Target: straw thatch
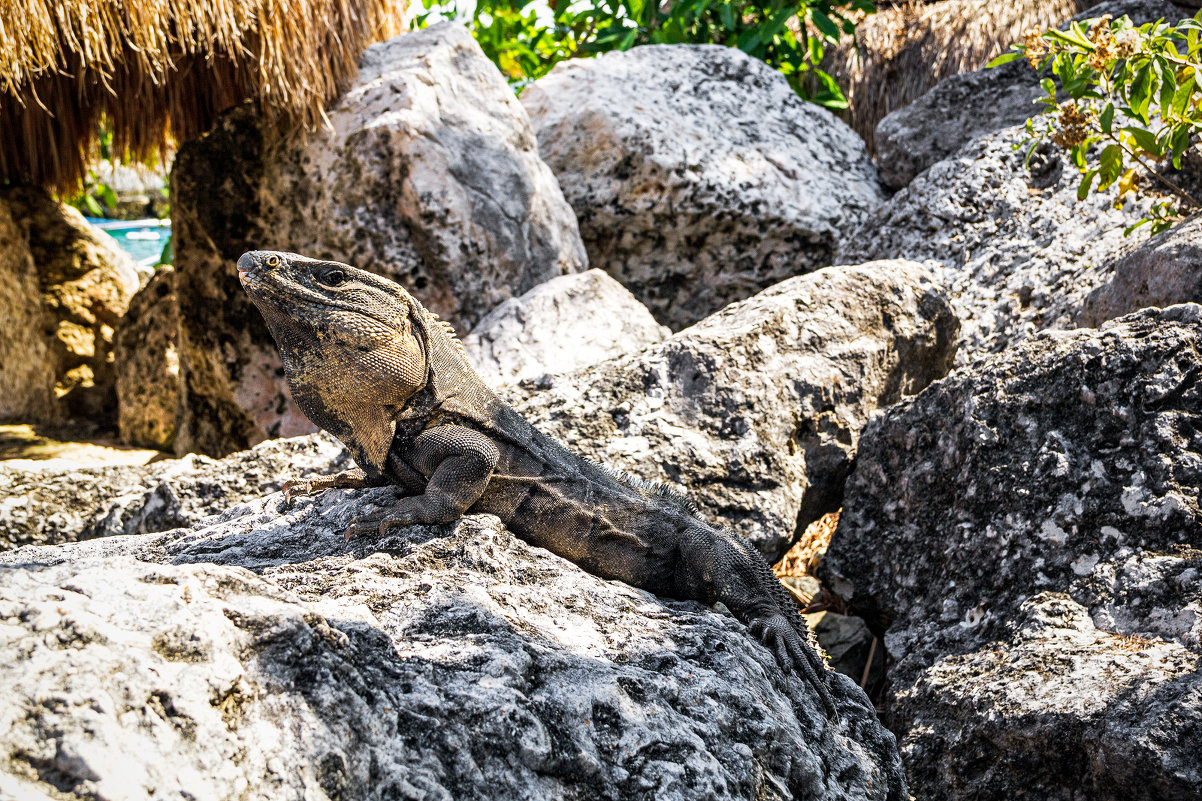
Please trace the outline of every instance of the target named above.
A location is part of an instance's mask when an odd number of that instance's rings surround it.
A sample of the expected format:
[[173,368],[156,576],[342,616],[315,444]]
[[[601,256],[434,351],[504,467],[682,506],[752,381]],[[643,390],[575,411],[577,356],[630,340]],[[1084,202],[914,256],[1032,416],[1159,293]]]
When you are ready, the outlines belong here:
[[829,53],[823,65],[847,92],[850,105],[845,117],[873,151],[875,126],[887,113],[910,103],[949,75],[981,68],[1031,30],[1052,28],[1094,4],[1097,0],[947,0],[927,3],[914,0],[903,0],[861,19],[854,38],[848,37]]
[[0,182],[34,183],[65,190],[75,186],[96,154],[98,125],[103,117],[112,131],[114,152],[145,160],[163,153],[173,140],[182,141],[207,130],[220,112],[249,98],[259,102],[265,116],[310,127],[321,121],[323,105],[353,80],[358,56],[368,43],[393,34],[398,27],[402,0],[50,0],[3,0],[0,4]]

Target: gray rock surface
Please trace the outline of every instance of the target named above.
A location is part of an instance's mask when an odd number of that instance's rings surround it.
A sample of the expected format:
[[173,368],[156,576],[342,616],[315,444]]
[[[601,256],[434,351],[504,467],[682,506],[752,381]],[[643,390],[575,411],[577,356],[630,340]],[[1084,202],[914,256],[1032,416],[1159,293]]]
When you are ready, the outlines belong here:
[[1202,302],[1202,217],[1195,217],[1149,239],[1142,245],[1111,265],[1112,276],[1109,281],[1093,290],[1085,299],[1076,323],[1084,327],[1095,327],[1106,321],[1146,307],[1163,307],[1189,302]]
[[112,355],[114,333],[132,297],[149,274],[140,272],[135,262],[108,236],[87,223],[78,211],[55,200],[44,189],[26,186],[0,187],[0,269],[7,284],[0,302],[12,316],[4,316],[4,325],[13,327],[0,343],[0,418],[27,422],[58,422],[70,415],[109,424],[116,418],[115,372]]
[[646,304],[660,321],[677,330],[785,278],[830,265],[837,245],[883,198],[875,169],[860,138],[827,110],[801,100],[778,71],[734,48],[714,45],[655,45],[563,62],[521,94],[538,137],[539,151],[552,169],[577,215],[591,266],[609,272]]
[[732,527],[775,562],[811,521],[837,508],[860,431],[873,411],[918,391],[947,372],[953,359],[958,324],[945,297],[924,266],[897,260],[857,266],[830,268],[788,280],[717,313],[641,354],[623,356],[567,376],[554,376],[522,387],[533,395],[517,406],[532,422],[579,453],[647,479],[677,484],[713,520]]
[[592,269],[582,273],[557,277],[541,284],[519,297],[507,300],[483,318],[462,341],[472,366],[490,386],[548,374],[570,372],[621,354],[634,352],[663,341],[672,332],[657,323],[649,311],[629,291],[603,271]]
[[587,260],[572,211],[548,167],[541,161],[527,115],[506,82],[465,29],[448,22],[368,47],[361,58],[359,79],[328,112],[332,130],[300,135],[264,129],[247,107],[226,116],[214,131],[181,147],[171,176],[176,239],[175,261],[181,322],[180,359],[185,391],[175,450],[223,454],[268,438],[312,431],[288,396],[278,355],[258,312],[245,297],[236,279],[235,260],[247,249],[275,249],[340,260],[397,280],[435,311],[464,331],[498,304],[550,278],[586,268]]
[[[892,112],[882,119],[875,130],[876,156],[883,182],[894,189],[906,186],[926,168],[953,155],[964,146],[980,136],[1024,123],[1041,108],[1033,103],[1044,94],[1039,86],[1039,77],[1024,59],[1020,59],[993,69],[983,69],[948,77],[914,102]],[[1111,0],[1092,7],[1073,19],[1082,20],[1110,14],[1115,19],[1125,14],[1138,24],[1164,19],[1175,22],[1185,15],[1166,0]]]
[[846,486],[843,513],[819,575],[880,633],[892,658],[885,715],[899,737],[915,797],[934,799],[1194,799],[1202,783],[1202,509],[1202,305],[1188,304],[1139,312],[1095,329],[1041,334],[970,369],[961,369],[871,421],[861,438],[856,467]]
[[114,342],[114,361],[116,366],[117,418],[118,430],[123,443],[169,451],[173,447],[182,388],[179,364],[179,308],[175,290],[175,275],[173,267],[161,264],[147,284],[133,296]]
[[341,444],[328,435],[321,433],[297,438],[267,441],[252,449],[215,460],[195,454],[179,459],[165,460],[138,467],[108,466],[34,471],[8,468],[0,461],[0,550],[27,544],[50,544],[108,536],[155,532],[190,525],[237,504],[281,488],[286,480],[347,469],[352,465]]
[[1146,225],[1124,238],[1123,229],[1142,218],[1149,200],[1128,200],[1120,211],[1113,207],[1117,188],[1077,201],[1078,170],[1047,143],[1035,151],[1029,172],[1024,166],[1024,151],[1012,147],[1026,137],[1021,125],[984,136],[921,174],[871,215],[840,250],[839,260],[845,264],[888,257],[938,261],[946,268],[945,281],[963,327],[959,363],[1001,350],[1044,328],[1072,328],[1088,293],[1111,278],[1113,261],[1146,240]]
[[903,801],[907,798],[894,738],[881,726],[863,693],[844,675],[830,676],[841,719],[830,723],[799,680],[770,678],[774,657],[733,618],[695,603],[672,602],[588,574],[546,551],[524,545],[487,516],[465,518],[453,526],[401,528],[382,538],[344,542],[342,532],[354,515],[393,496],[385,487],[352,498],[340,491],[301,501],[283,515],[279,494],[234,507],[204,528],[10,551],[0,558],[0,796],[41,798],[219,798],[764,799],[810,798]]

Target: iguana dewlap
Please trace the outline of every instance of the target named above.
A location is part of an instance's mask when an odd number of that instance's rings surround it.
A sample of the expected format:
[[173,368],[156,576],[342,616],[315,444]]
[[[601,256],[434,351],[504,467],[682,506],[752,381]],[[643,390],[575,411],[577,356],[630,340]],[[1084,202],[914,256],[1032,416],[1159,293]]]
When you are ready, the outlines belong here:
[[669,597],[722,603],[774,652],[782,669],[801,671],[830,716],[835,712],[825,666],[791,597],[756,550],[733,532],[706,524],[685,499],[670,490],[626,477],[578,456],[534,428],[488,388],[471,368],[451,330],[396,283],[346,265],[281,252],[251,251],[238,260],[239,279],[262,313],[280,350],[293,398],[313,422],[342,440],[359,469],[292,485],[288,492],[396,484],[405,494],[382,520],[354,525],[355,534],[403,525],[449,523],[466,513],[493,513],[518,536],[574,562],[587,571]]

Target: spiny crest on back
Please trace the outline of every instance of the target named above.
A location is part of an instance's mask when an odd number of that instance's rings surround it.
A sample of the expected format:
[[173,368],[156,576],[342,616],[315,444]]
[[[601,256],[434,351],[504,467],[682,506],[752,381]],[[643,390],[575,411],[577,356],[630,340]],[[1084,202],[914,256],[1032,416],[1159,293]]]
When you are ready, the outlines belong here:
[[460,353],[465,353],[464,347],[457,334],[454,328],[449,322],[441,320],[438,314],[430,310],[418,303],[419,308],[424,312],[433,328],[440,328],[451,340]]
[[663,501],[668,505],[703,522],[705,521],[699,508],[693,501],[678,490],[664,483],[648,480],[632,474],[624,470],[616,469],[604,464],[593,462],[598,467],[624,485],[633,489],[646,497],[653,497]]

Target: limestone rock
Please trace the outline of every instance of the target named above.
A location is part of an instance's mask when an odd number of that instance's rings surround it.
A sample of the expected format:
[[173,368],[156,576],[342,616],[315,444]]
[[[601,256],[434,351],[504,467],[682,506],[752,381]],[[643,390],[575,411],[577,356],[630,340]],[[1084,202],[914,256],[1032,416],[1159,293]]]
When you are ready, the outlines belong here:
[[490,386],[548,374],[570,372],[621,354],[634,352],[663,341],[670,334],[629,291],[603,271],[594,268],[583,273],[562,276],[543,283],[518,298],[507,300],[487,315],[462,341],[471,364]]
[[[921,171],[952,155],[979,136],[1023,124],[1041,108],[1034,103],[1043,93],[1039,86],[1039,77],[1024,60],[1020,59],[992,69],[983,69],[951,76],[914,102],[892,112],[882,119],[875,131],[876,154],[882,180],[891,188],[906,187]],[[1170,3],[1162,0],[1111,0],[1088,9],[1073,19],[1082,20],[1110,14],[1114,19],[1126,14],[1137,24],[1164,19],[1174,23],[1184,15]]]
[[300,135],[265,129],[247,107],[227,115],[212,132],[181,147],[172,172],[177,284],[181,315],[180,360],[185,389],[176,450],[222,454],[267,438],[313,430],[289,398],[279,358],[264,324],[236,281],[235,259],[248,249],[277,249],[338,260],[394,278],[435,311],[464,331],[498,304],[550,278],[586,268],[587,260],[572,212],[548,167],[540,159],[527,115],[504,80],[466,30],[449,22],[369,47],[361,57],[359,79],[327,113],[333,130]]
[[149,282],[132,298],[115,342],[114,357],[117,369],[116,388],[118,399],[118,428],[122,441],[129,444],[166,450],[173,448],[180,397],[179,355],[178,351],[179,323],[178,301],[175,294],[175,275],[172,266],[159,267]]
[[959,370],[871,421],[861,438],[855,470],[847,483],[839,526],[819,575],[880,633],[892,659],[885,714],[901,741],[914,795],[932,799],[1184,799],[1196,797],[1202,772],[1202,514],[1198,501],[1202,479],[1202,306],[1190,304],[1136,313],[1095,329],[1041,334],[969,369]]
[[1202,302],[1202,246],[1198,241],[1202,231],[1202,218],[1195,217],[1149,239],[1141,246],[1117,261],[1111,268],[1113,274],[1109,281],[1093,290],[1086,298],[1077,321],[1079,325],[1093,327],[1103,322],[1146,307],[1164,307],[1187,302]]
[[4,467],[0,461],[0,550],[27,544],[48,544],[110,536],[162,531],[192,524],[234,505],[281,488],[286,480],[349,469],[351,463],[341,444],[325,433],[268,442],[217,461],[197,454],[138,467],[112,466],[31,471]]
[[695,603],[674,602],[590,575],[550,553],[519,542],[490,516],[467,517],[452,526],[400,528],[381,538],[342,540],[351,517],[393,496],[383,487],[352,498],[337,490],[284,511],[278,494],[235,507],[203,528],[7,552],[0,562],[0,683],[1,794],[22,797],[168,797],[186,791],[197,798],[288,798],[693,799],[801,798],[906,800],[894,738],[879,724],[869,702],[849,678],[830,675],[840,720],[828,722],[802,681],[770,677],[773,655],[732,618]]
[[565,61],[521,93],[538,137],[539,151],[555,173],[577,216],[591,266],[609,272],[646,304],[660,321],[677,330],[787,277],[831,265],[836,247],[883,198],[876,171],[859,137],[827,110],[801,100],[778,71],[732,47],[712,45],[657,45],[606,54],[594,59]]
[[535,393],[516,407],[533,423],[579,453],[647,479],[677,484],[712,520],[733,527],[774,562],[811,521],[837,508],[860,431],[872,412],[920,390],[950,369],[958,326],[948,302],[923,266],[898,260],[865,265],[830,268],[788,280],[719,312],[641,354],[620,357],[567,376],[551,376],[529,389]]
[[16,220],[8,203],[0,200],[0,317],[4,322],[0,327],[0,421],[52,422],[62,415],[55,398],[56,363],[53,359],[47,328],[53,330],[43,306],[37,269],[23,231]]
[[1072,328],[1087,294],[1108,280],[1116,257],[1147,239],[1146,226],[1124,238],[1123,229],[1143,217],[1149,199],[1128,200],[1120,211],[1113,208],[1117,188],[1077,201],[1078,170],[1050,145],[1039,147],[1032,158],[1030,172],[1024,166],[1025,151],[1012,148],[1026,137],[1020,125],[984,136],[922,173],[869,217],[840,251],[839,260],[850,263],[886,257],[939,261],[946,270],[944,279],[963,327],[959,363],[1002,350],[1044,328]]
[[147,275],[106,235],[90,226],[77,211],[54,200],[46,191],[32,186],[0,187],[0,206],[4,207],[0,242],[5,272],[14,285],[7,288],[5,305],[11,308],[14,331],[7,332],[3,361],[12,365],[0,368],[8,388],[0,402],[0,416],[27,422],[56,422],[70,415],[110,424],[116,417],[115,373],[112,356],[114,332],[132,297]]

